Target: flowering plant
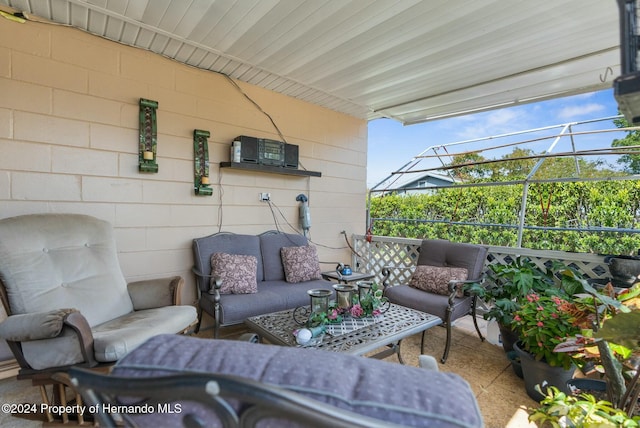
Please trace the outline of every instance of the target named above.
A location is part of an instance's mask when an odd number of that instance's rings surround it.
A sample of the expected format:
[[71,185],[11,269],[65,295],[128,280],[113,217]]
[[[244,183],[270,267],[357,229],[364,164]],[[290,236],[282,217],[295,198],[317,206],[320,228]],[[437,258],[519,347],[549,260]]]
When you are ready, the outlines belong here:
[[374,282],[371,286],[370,290],[364,293],[360,296],[354,295],[353,300],[353,304],[349,310],[348,309],[350,315],[355,318],[359,318],[371,316],[377,316],[383,313],[388,302],[387,298],[383,296],[383,290]]
[[315,312],[311,313],[307,322],[307,327],[314,327],[327,324],[338,324],[342,322],[344,317],[348,316],[354,318],[362,318],[381,315],[388,307],[389,303],[387,298],[383,296],[383,290],[377,284],[373,283],[361,293],[354,293],[349,307],[339,307],[335,301],[331,301],[326,312]]
[[534,355],[537,360],[545,360],[550,366],[561,366],[568,370],[574,361],[572,357],[565,353],[554,352],[554,348],[568,337],[580,333],[580,328],[575,325],[574,313],[574,304],[559,296],[540,295],[536,293],[530,293],[524,299],[519,310],[514,313],[514,328],[518,331],[525,350]]

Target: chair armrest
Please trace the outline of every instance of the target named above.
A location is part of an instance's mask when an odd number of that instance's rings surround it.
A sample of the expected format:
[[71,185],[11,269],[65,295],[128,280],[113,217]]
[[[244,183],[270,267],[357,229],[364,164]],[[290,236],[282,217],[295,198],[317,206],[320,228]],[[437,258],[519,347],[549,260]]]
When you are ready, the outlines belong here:
[[94,367],[99,363],[95,360],[94,353],[94,341],[91,328],[86,319],[80,312],[76,311],[77,312],[71,312],[65,319],[64,323],[75,331],[78,338],[85,363],[89,367]]
[[214,279],[213,284],[210,283],[213,281],[209,281],[210,286],[206,293],[210,294],[218,294],[219,296],[219,291],[222,285],[222,281],[223,281],[221,277],[217,275],[208,275],[201,272],[194,267],[193,266],[192,271],[195,275],[204,279],[210,279],[208,280]]
[[460,290],[460,288],[467,284],[471,284],[482,283],[484,282],[484,274],[479,278],[463,280],[453,280],[449,281],[448,287],[449,291],[449,304],[451,305],[456,297],[461,297],[458,291],[461,291],[468,296],[471,295],[476,295],[475,293],[471,293],[467,290]]
[[184,285],[184,279],[179,276],[174,277],[136,281],[126,285],[135,310],[139,310],[155,308],[181,304],[181,291]]
[[0,337],[6,340],[21,368],[31,370],[32,368],[26,360],[22,351],[21,343],[36,340],[57,338],[61,333],[64,326],[71,328],[76,334],[86,366],[92,367],[98,364],[94,358],[93,337],[91,329],[85,317],[75,309],[60,309],[46,312],[11,315],[0,324]]
[[70,313],[77,312],[77,309],[60,309],[46,312],[42,312],[12,315],[6,318],[0,325],[0,338],[10,341],[19,342],[55,338],[61,333],[66,318]]
[[381,271],[383,276],[382,283],[383,287],[385,287],[389,286],[388,282],[390,277],[393,270],[414,270],[415,266],[406,267],[396,266],[384,266]]

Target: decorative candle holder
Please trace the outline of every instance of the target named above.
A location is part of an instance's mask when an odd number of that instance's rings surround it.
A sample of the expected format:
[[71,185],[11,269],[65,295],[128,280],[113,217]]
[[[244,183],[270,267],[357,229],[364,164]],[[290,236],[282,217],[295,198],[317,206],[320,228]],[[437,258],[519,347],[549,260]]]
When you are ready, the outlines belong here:
[[205,196],[211,196],[214,190],[210,187],[209,168],[208,137],[211,135],[209,131],[195,129],[193,134],[194,154],[194,190],[196,195]]
[[337,309],[342,312],[349,311],[353,304],[353,299],[357,288],[352,285],[344,284],[336,284],[332,286],[336,291],[336,301]]
[[147,172],[158,173],[157,154],[157,122],[156,111],[158,107],[158,102],[141,98],[140,97],[139,104],[139,172]]
[[311,314],[326,314],[328,310],[329,304],[329,299],[333,292],[329,290],[319,289],[312,289],[307,292],[310,297],[310,302]]
[[372,284],[368,282],[362,281],[358,282],[357,281],[358,293],[358,297],[360,302],[362,302],[372,298]]

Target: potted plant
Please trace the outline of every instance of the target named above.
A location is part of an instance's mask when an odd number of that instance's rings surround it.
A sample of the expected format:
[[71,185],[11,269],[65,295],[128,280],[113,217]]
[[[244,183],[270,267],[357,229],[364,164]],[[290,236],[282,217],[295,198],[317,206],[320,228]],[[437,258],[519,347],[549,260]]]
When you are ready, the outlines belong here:
[[[567,353],[577,359],[588,362],[595,362],[595,373],[600,373],[603,379],[594,380],[606,383],[606,397],[612,406],[632,416],[640,394],[639,374],[640,356],[640,282],[630,288],[617,292],[609,285],[601,292],[594,289],[588,284],[583,284],[587,293],[576,298],[577,314],[576,322],[581,328],[581,332],[557,345],[554,351]],[[594,393],[585,395],[593,397]]]
[[540,385],[552,385],[568,393],[566,383],[572,377],[575,370],[574,359],[566,353],[559,353],[554,351],[557,345],[563,342],[566,337],[574,336],[580,332],[579,327],[575,325],[575,319],[573,315],[574,304],[565,298],[555,295],[547,295],[535,293],[531,293],[526,296],[513,316],[515,328],[520,337],[520,341],[513,346],[520,358],[527,394],[536,401],[541,401],[544,397],[535,386]]
[[544,271],[529,259],[525,257],[517,257],[504,264],[498,264],[490,265],[486,283],[489,285],[474,284],[467,288],[488,304],[490,308],[483,316],[486,320],[495,320],[499,326],[504,350],[508,353],[513,350],[513,343],[519,338],[512,328],[513,324],[513,314],[520,309],[520,302],[530,293],[548,293],[570,295],[581,290],[580,275],[560,262],[554,261],[551,268]]
[[513,351],[513,344],[518,338],[511,329],[513,321],[513,313],[519,309],[518,299],[522,298],[532,291],[541,291],[550,285],[547,276],[531,261],[527,258],[521,257],[516,257],[506,264],[490,264],[485,284],[472,284],[467,290],[474,293],[490,307],[483,315],[485,320],[495,320],[498,324],[505,352]]
[[581,394],[577,396],[567,394],[554,387],[549,387],[545,397],[538,408],[530,409],[529,421],[534,422],[538,426],[544,428],[549,427],[553,428],[560,427],[609,427],[614,428],[618,427],[635,428],[640,427],[640,417],[631,417],[622,410],[616,408],[609,402],[602,400],[597,400],[592,394]]

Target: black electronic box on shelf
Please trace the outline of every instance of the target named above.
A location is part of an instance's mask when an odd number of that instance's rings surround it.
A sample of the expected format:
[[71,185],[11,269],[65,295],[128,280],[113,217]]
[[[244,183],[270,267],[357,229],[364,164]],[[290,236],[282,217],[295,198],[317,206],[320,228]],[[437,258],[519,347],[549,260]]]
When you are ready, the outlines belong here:
[[299,146],[274,140],[245,136],[237,136],[232,144],[231,154],[231,162],[256,164],[288,168],[298,168]]

